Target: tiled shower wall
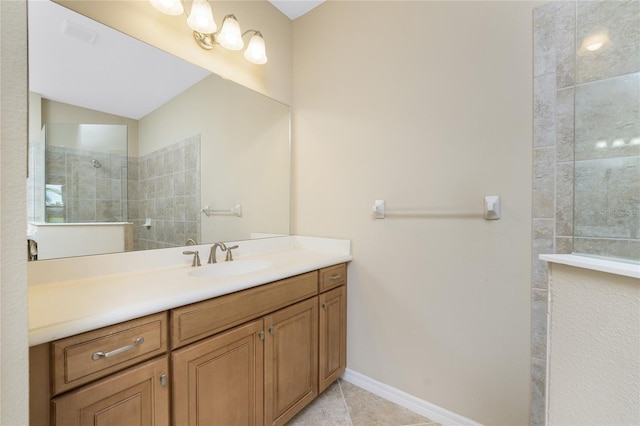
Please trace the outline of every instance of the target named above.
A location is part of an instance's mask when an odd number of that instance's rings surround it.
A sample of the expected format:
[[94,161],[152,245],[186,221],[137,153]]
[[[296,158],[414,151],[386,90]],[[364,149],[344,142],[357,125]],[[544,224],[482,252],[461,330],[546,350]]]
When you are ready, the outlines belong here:
[[[538,256],[544,253],[583,253],[634,259],[640,259],[640,190],[640,146],[635,144],[640,138],[640,1],[553,1],[534,10],[534,126],[533,173],[532,346],[531,425],[545,424],[547,313],[548,288],[546,263],[539,261]],[[597,32],[605,32],[611,41],[595,54],[589,54],[581,44],[585,37]]]
[[[184,246],[187,239],[199,241],[200,225],[200,136],[196,135],[138,158],[129,158],[129,222],[134,223],[133,244],[134,250],[140,250]],[[146,219],[150,219],[151,226],[144,226]]]
[[[62,185],[64,207],[45,207],[48,222],[55,222],[57,217],[62,222],[72,223],[85,222],[122,222],[127,221],[127,205],[126,201],[127,185],[127,159],[126,155],[96,152],[56,146],[51,146],[46,148],[46,180],[47,184]],[[96,159],[100,167],[93,166]]]

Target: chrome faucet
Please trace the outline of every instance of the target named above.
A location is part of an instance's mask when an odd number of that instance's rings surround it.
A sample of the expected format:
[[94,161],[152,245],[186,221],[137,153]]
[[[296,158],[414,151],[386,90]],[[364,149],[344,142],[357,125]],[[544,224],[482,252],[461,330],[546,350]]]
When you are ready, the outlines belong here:
[[208,261],[209,264],[215,263],[217,262],[216,257],[216,252],[218,247],[223,251],[227,251],[227,247],[224,243],[220,242],[221,243],[215,243],[211,248],[211,249]]
[[227,247],[227,252],[225,261],[233,261],[233,254],[231,250],[233,249],[237,249],[239,246],[237,245],[233,245],[235,246]]
[[200,257],[199,258],[199,253],[196,249],[196,251],[183,251],[183,254],[186,255],[194,255],[191,267],[201,266]]

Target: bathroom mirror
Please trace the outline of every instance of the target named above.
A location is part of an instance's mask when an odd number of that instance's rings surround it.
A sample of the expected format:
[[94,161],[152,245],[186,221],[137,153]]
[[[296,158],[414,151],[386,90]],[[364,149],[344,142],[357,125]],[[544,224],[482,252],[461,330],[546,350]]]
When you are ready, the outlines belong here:
[[[183,246],[190,238],[201,244],[290,234],[290,111],[288,106],[209,72],[52,2],[29,0],[30,113],[28,203],[28,238],[38,241],[40,259]],[[100,178],[106,169],[89,160],[103,161],[90,152],[81,174],[69,165],[64,173],[61,157],[51,160],[46,149],[46,128],[61,125],[117,125],[125,128],[128,147],[125,175],[128,179],[117,186]],[[71,206],[80,188],[96,202],[80,202],[86,208],[81,217],[58,213],[54,224],[45,217],[47,198],[52,211],[64,205]],[[103,186],[107,183],[112,194],[121,190],[121,215],[105,214],[104,206],[115,204],[103,202],[100,188],[87,185],[94,180]],[[115,237],[122,247],[99,249],[92,245]],[[71,174],[55,182],[47,182],[47,168],[56,167],[59,175]]]

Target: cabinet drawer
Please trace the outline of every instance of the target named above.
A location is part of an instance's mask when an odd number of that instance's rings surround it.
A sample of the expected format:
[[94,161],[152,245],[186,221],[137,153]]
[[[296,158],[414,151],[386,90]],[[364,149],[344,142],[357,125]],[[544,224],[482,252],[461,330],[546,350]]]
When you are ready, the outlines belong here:
[[314,271],[309,273],[263,285],[176,309],[170,311],[172,349],[176,348],[238,325],[317,294],[318,272]]
[[53,394],[57,394],[110,374],[142,361],[167,352],[167,312],[157,314],[118,324],[57,341],[52,343],[53,367]]
[[342,285],[346,284],[347,274],[346,264],[341,264],[339,265],[333,266],[321,269],[319,272],[319,292],[323,292],[332,288]]

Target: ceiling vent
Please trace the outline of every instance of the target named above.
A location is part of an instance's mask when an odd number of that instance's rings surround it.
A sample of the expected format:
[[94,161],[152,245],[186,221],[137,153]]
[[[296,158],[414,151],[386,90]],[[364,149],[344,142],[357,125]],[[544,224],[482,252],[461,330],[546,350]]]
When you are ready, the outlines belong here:
[[99,36],[100,35],[96,32],[88,29],[67,20],[64,20],[62,24],[61,33],[65,35],[85,43],[91,44],[95,44]]

